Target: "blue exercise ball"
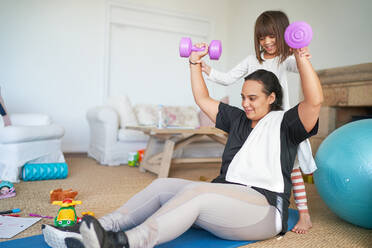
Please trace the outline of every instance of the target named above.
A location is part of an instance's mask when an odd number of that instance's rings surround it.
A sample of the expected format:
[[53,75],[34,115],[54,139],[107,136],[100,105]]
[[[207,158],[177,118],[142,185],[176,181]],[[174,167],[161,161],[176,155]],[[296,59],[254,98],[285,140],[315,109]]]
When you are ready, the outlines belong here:
[[347,124],[337,129],[328,136],[321,144],[317,152],[315,160],[318,168],[314,173],[314,179],[316,187],[321,197],[329,208],[337,215],[341,218],[353,224],[370,229],[372,228],[372,119],[364,119],[366,120],[355,121]]

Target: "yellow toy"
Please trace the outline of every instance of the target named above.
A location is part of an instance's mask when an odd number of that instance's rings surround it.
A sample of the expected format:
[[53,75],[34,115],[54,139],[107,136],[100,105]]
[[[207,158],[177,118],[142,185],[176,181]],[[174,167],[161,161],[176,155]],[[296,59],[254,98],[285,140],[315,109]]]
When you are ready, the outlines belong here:
[[82,203],[81,201],[75,201],[71,199],[65,199],[67,200],[59,201],[53,201],[52,205],[57,205],[61,206],[56,217],[54,218],[54,222],[55,226],[61,227],[72,226],[81,221],[81,218],[77,217],[75,207],[75,205],[79,204],[83,204]]
[[[56,217],[54,218],[54,222],[55,226],[64,227],[68,226],[72,226],[81,221],[81,217],[77,217],[76,211],[75,209],[75,205],[79,205],[83,203],[80,201],[75,201],[71,199],[66,199],[62,201],[53,201],[52,205],[57,205],[61,206]],[[82,215],[89,215],[94,216],[94,213],[90,211],[85,211],[87,212],[82,212]]]

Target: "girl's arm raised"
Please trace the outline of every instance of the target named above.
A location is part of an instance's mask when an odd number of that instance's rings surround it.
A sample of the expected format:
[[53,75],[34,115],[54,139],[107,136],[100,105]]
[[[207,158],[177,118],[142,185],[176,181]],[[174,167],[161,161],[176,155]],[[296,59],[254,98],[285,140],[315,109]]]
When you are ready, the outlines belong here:
[[319,78],[317,74],[313,68],[309,60],[306,56],[301,56],[302,52],[301,49],[296,49],[294,52],[296,58],[297,66],[300,75],[302,88],[304,97],[304,100],[300,103],[298,108],[300,120],[304,126],[306,131],[309,132],[313,129],[316,123],[319,116],[321,105],[324,99],[322,89]]

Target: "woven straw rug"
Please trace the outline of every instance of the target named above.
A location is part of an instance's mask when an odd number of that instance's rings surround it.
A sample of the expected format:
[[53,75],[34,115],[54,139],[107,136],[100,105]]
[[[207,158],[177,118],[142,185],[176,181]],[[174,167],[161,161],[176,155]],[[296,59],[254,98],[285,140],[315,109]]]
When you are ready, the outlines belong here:
[[[83,154],[67,154],[66,159],[69,166],[69,175],[67,179],[26,182],[15,184],[17,195],[16,197],[0,200],[0,209],[4,210],[20,207],[22,216],[26,216],[30,213],[52,216],[56,215],[59,207],[49,203],[49,191],[58,188],[78,190],[79,194],[76,199],[82,201],[82,205],[75,206],[79,217],[83,211],[93,211],[98,218],[116,209],[136,193],[152,182],[157,177],[150,173],[142,173],[136,168],[126,166],[110,167],[100,165],[94,160]],[[308,234],[302,235],[289,232],[281,239],[275,238],[245,246],[249,248],[258,247],[291,247],[295,248],[302,247],[372,247],[372,230],[360,228],[341,220],[328,209],[317,193],[316,188],[313,184],[306,184],[308,198],[313,227]],[[218,174],[219,164],[204,164],[202,165],[180,165],[171,168],[170,177],[175,177],[193,180],[199,180],[201,176],[210,180]],[[52,224],[52,220],[42,219],[41,221],[17,235],[14,239],[41,234],[41,223]]]

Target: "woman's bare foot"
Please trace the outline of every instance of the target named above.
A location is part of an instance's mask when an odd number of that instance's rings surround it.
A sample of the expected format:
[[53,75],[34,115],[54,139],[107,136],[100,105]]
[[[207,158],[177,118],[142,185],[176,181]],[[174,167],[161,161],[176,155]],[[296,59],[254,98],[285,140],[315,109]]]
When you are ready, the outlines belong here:
[[311,222],[309,213],[300,213],[298,222],[297,223],[293,229],[290,231],[300,234],[306,234],[311,227],[312,229],[312,222]]

